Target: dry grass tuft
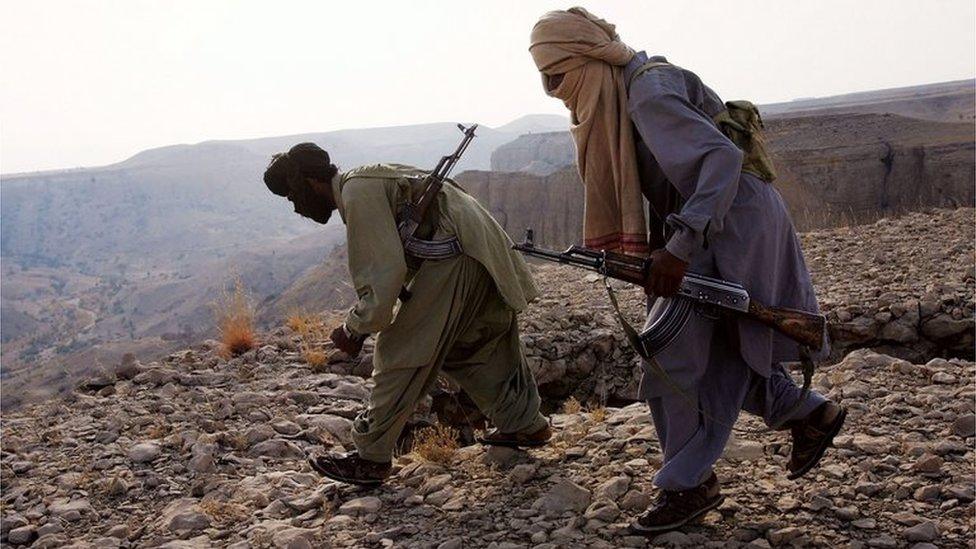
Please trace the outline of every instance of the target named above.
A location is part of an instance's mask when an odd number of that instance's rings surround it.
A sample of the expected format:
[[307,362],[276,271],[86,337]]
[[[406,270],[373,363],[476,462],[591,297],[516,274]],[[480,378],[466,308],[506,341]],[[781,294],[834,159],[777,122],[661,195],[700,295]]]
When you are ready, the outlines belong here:
[[146,431],[146,436],[151,439],[162,439],[170,433],[171,429],[169,425],[160,421],[158,421],[148,427]]
[[415,439],[413,445],[413,452],[426,461],[441,464],[449,464],[459,446],[458,440],[460,436],[459,431],[452,427],[440,424],[420,429],[415,433]]
[[600,423],[604,422],[607,416],[607,411],[605,407],[601,405],[595,405],[588,408],[587,410],[591,417],[592,421],[596,423]]
[[222,345],[222,355],[226,358],[238,356],[256,347],[256,339],[254,325],[254,308],[250,298],[240,279],[235,281],[233,291],[223,290],[213,306]]
[[300,350],[303,358],[313,371],[318,373],[324,370],[328,363],[330,356],[323,348],[332,331],[340,322],[334,314],[326,317],[306,313],[302,311],[295,311],[290,314],[286,321],[286,326],[300,336]]
[[564,402],[562,406],[562,412],[565,414],[576,414],[582,410],[582,405],[576,398],[572,396]]
[[126,494],[129,489],[129,485],[122,477],[115,475],[108,479],[103,479],[100,483],[99,487],[103,495],[111,498],[116,497],[120,497]]
[[251,517],[251,511],[245,506],[237,503],[229,502],[224,502],[212,499],[202,501],[199,505],[201,511],[207,515],[216,523],[220,525],[225,525],[240,522]]

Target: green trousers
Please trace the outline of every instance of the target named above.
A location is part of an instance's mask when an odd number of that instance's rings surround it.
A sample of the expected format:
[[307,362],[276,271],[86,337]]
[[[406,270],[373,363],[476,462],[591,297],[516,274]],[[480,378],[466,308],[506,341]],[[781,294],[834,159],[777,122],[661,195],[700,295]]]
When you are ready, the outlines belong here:
[[[479,262],[466,256],[446,260],[425,262],[410,284],[411,298],[401,305],[392,325],[377,336],[373,377],[375,383],[367,410],[358,416],[353,424],[352,437],[359,454],[364,459],[380,462],[390,461],[399,435],[419,400],[425,396],[442,372],[459,385],[498,429],[504,432],[532,432],[543,427],[547,421],[539,412],[540,399],[535,382],[526,362],[519,335],[515,312],[503,301],[487,271]],[[397,357],[430,356],[422,365],[410,360],[398,362]]]

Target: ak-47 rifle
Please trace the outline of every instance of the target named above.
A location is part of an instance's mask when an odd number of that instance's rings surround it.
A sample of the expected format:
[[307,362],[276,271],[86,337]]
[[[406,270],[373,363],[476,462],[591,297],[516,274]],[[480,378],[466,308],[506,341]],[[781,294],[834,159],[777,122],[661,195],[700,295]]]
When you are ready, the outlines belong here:
[[[824,344],[826,320],[824,316],[786,308],[769,307],[750,297],[744,287],[735,283],[694,273],[687,272],[674,299],[670,300],[669,306],[656,322],[638,336],[642,349],[637,350],[652,356],[673,340],[684,326],[693,305],[715,308],[758,321],[810,349],[818,352]],[[586,269],[614,279],[644,287],[651,264],[650,260],[628,255],[573,246],[562,252],[535,247],[532,232],[530,228],[523,243],[513,245],[515,249],[529,256]]]
[[398,214],[398,232],[406,250],[417,257],[434,259],[460,253],[460,245],[456,238],[447,239],[443,241],[429,241],[416,238],[415,233],[425,218],[426,213],[453,169],[475,136],[474,132],[478,125],[474,124],[466,128],[461,124],[456,124],[465,136],[452,154],[442,157],[436,166],[425,178],[422,184],[424,190],[415,202],[407,202]]

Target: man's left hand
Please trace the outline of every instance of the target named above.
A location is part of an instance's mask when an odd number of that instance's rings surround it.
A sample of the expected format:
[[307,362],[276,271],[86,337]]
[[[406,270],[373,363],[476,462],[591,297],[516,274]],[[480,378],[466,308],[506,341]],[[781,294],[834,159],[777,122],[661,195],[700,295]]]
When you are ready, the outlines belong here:
[[354,358],[359,354],[362,348],[365,336],[354,334],[345,327],[345,325],[341,325],[332,331],[330,338],[337,349]]
[[678,290],[688,267],[688,263],[676,257],[665,249],[661,248],[651,253],[651,265],[645,285],[645,294],[666,297],[673,296]]

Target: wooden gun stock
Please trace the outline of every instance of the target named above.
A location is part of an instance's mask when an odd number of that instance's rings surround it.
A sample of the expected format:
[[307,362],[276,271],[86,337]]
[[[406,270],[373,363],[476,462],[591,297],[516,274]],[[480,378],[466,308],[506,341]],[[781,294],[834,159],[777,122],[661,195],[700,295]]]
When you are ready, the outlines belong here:
[[815,351],[820,351],[823,345],[826,321],[824,316],[785,308],[768,307],[754,300],[750,300],[748,317],[758,321],[766,325]]

